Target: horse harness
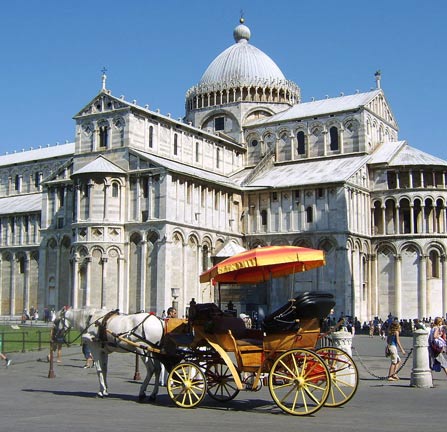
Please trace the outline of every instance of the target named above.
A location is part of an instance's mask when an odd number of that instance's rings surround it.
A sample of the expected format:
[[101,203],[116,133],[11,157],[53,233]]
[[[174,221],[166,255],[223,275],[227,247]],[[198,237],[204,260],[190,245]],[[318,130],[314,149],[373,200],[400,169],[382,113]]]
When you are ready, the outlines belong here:
[[[107,323],[112,317],[119,314],[119,310],[117,309],[109,312],[101,319],[96,320],[94,324],[98,327],[98,339],[105,346],[106,344],[110,346],[118,346],[121,342],[143,350],[143,354],[137,352],[137,354],[146,355],[146,351],[157,352],[161,351],[158,344],[151,343],[146,338],[144,323],[149,319],[150,315],[147,316],[133,328],[125,332],[119,333],[115,333],[107,329]],[[111,343],[108,339],[108,335],[112,336],[116,341]],[[128,349],[121,345],[121,348],[129,352],[136,352],[132,349]],[[129,338],[133,336],[141,343],[136,343]],[[164,326],[161,324],[162,329],[164,334]],[[141,327],[142,332],[137,331]]]

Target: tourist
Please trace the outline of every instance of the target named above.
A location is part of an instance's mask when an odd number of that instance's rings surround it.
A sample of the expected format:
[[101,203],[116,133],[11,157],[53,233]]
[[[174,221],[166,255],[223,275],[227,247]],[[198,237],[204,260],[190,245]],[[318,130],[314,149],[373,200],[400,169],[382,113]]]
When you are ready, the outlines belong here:
[[246,328],[251,329],[252,327],[252,322],[250,316],[243,313],[242,314],[241,312],[240,317],[244,322]]
[[[429,346],[430,366],[432,370],[437,371],[443,370],[447,375],[447,360],[445,355],[446,345],[446,333],[443,327],[443,319],[440,317],[436,317],[434,320],[433,325],[430,331],[429,340]],[[439,349],[434,349],[435,345],[439,346]]]
[[177,318],[177,312],[176,308],[172,307],[169,307],[167,311],[167,315],[166,318]]
[[89,347],[87,343],[83,341],[82,344],[82,351],[85,359],[85,363],[83,367],[84,369],[88,368],[92,368],[94,364],[93,357],[93,356]]
[[0,353],[0,358],[5,361],[5,366],[6,368],[10,366],[11,362],[11,361],[6,355],[1,352]]
[[390,353],[390,358],[391,362],[388,374],[388,381],[395,381],[399,380],[397,373],[399,367],[401,363],[401,360],[398,354],[397,348],[399,348],[402,354],[404,355],[406,354],[401,344],[399,336],[400,332],[400,327],[399,323],[396,318],[391,324],[388,331],[387,341],[387,345]]

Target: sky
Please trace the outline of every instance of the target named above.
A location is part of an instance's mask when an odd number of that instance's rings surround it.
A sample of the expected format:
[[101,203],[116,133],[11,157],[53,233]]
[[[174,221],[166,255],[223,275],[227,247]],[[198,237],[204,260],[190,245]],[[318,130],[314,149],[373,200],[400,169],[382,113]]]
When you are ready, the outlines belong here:
[[232,33],[243,11],[245,23],[251,30],[251,43],[272,58],[286,77],[301,88],[302,102],[364,91],[375,87],[374,73],[379,69],[382,74],[382,88],[399,126],[399,139],[406,139],[411,146],[447,160],[446,136],[442,128],[447,122],[447,49],[447,2],[443,0],[345,0],[341,1],[263,0],[188,1],[160,0],[76,0],[16,0],[3,3],[0,18],[0,86],[2,103],[0,107],[0,154],[74,141],[76,124],[73,118],[101,89],[101,69],[107,68],[107,87],[114,95],[139,104],[176,118],[183,117],[186,90],[198,83],[207,67],[217,55],[234,43]]

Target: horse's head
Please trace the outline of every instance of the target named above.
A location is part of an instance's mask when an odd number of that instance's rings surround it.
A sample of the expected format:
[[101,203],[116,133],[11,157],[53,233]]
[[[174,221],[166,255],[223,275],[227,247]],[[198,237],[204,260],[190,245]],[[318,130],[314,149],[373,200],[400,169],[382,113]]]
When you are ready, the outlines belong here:
[[53,322],[53,338],[65,339],[65,336],[72,326],[70,321],[68,317],[67,318],[69,308],[64,307],[56,313],[55,318]]

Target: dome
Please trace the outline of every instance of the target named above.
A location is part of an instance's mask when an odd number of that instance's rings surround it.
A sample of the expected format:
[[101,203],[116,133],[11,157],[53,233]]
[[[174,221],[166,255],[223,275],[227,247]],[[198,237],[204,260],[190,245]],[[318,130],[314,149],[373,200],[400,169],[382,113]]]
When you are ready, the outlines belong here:
[[233,35],[236,42],[216,57],[214,61],[210,64],[200,80],[199,85],[209,85],[218,84],[222,85],[239,80],[246,82],[263,80],[274,81],[278,80],[282,81],[286,80],[282,72],[273,60],[263,52],[249,43],[251,33],[249,28],[241,23],[234,30]]
[[272,59],[260,50],[249,43],[251,35],[250,29],[243,24],[243,18],[234,30],[233,35],[236,43],[225,50],[209,65],[198,84],[190,88],[186,94],[186,112],[187,116],[193,111],[234,103],[247,103],[276,104],[292,106],[300,101],[300,89],[295,83],[286,79],[279,68]]

